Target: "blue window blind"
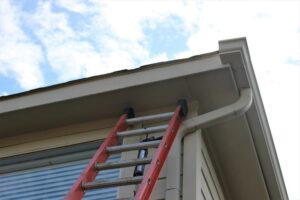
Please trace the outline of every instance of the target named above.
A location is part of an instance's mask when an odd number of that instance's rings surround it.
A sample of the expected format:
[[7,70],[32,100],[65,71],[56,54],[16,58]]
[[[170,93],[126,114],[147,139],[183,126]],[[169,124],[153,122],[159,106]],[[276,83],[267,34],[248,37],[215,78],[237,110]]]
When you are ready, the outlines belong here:
[[[19,171],[6,174],[0,174],[0,200],[16,200],[20,199],[25,200],[62,200],[73,184],[86,166],[88,159],[82,160],[56,164],[49,166],[40,167],[24,170],[19,170]],[[106,189],[92,190],[87,192],[85,195],[84,200],[112,200],[116,199],[117,188],[108,188]],[[113,170],[105,170],[99,173],[96,180],[111,179],[119,177],[119,169]],[[109,157],[109,161],[115,161],[121,158],[119,155]]]

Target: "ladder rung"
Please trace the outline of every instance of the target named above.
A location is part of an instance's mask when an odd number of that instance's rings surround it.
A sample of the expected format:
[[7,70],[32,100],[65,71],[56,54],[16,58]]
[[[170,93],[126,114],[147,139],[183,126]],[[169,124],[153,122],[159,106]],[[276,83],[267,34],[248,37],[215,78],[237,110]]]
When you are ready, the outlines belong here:
[[160,145],[161,140],[156,140],[154,141],[144,142],[132,144],[124,144],[119,146],[115,146],[107,147],[106,149],[108,153],[119,153],[124,151],[128,151],[141,149],[146,148],[153,148],[158,147],[159,143]]
[[126,122],[129,126],[130,125],[143,122],[147,121],[156,120],[164,120],[169,119],[173,116],[174,112],[169,112],[167,113],[158,114],[154,115],[150,115],[141,117],[131,118],[126,120]]
[[153,133],[157,132],[164,131],[168,128],[168,125],[160,125],[162,126],[151,127],[138,129],[126,131],[118,132],[117,134],[119,137],[134,136],[142,134]]
[[108,180],[98,181],[82,183],[82,185],[83,189],[88,190],[103,188],[111,187],[115,187],[128,185],[137,184],[141,183],[141,182],[143,178],[142,176],[137,176],[139,177],[133,177],[123,178],[112,180]]
[[141,159],[125,160],[121,161],[108,163],[97,163],[95,166],[96,169],[99,170],[115,169],[116,168],[128,167],[137,165],[142,164],[147,164],[151,163],[152,158],[145,158]]

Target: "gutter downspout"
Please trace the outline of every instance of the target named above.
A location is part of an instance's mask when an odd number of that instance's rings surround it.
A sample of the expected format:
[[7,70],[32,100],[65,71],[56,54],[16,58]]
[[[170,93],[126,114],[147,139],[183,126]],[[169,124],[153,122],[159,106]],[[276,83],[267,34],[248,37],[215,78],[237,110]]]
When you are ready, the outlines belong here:
[[241,95],[239,99],[235,102],[234,103],[215,110],[196,117],[187,120],[182,123],[181,128],[179,136],[181,139],[184,137],[189,133],[199,129],[202,128],[208,127],[226,120],[232,119],[245,113],[250,107],[252,103],[252,92],[250,88],[246,88],[241,90]]
[[[166,199],[174,199],[174,196],[178,200],[180,199],[180,193],[181,189],[180,185],[181,159],[181,142],[184,138],[187,135],[194,132],[199,129],[208,127],[227,120],[232,119],[241,115],[245,113],[249,109],[252,104],[253,98],[252,90],[249,88],[244,88],[246,89],[241,89],[240,98],[234,103],[215,110],[186,120],[182,124],[177,137],[174,142],[178,147],[173,153],[173,160],[170,164],[174,170],[176,174],[176,176],[170,174],[171,178],[167,178],[167,184],[166,182],[167,188]],[[171,191],[173,190],[176,194],[176,195]],[[170,194],[170,198],[168,198],[168,194]]]

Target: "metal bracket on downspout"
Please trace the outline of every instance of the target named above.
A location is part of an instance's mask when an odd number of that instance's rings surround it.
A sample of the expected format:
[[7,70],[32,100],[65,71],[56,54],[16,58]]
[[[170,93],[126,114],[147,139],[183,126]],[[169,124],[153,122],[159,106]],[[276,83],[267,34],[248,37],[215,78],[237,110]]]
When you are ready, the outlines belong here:
[[[178,146],[179,149],[175,152],[177,161],[172,162],[173,167],[176,172],[180,172],[181,154],[181,146],[180,144],[183,138],[190,133],[192,133],[199,129],[208,127],[213,125],[239,116],[245,113],[250,108],[252,104],[253,98],[252,90],[250,88],[246,88],[241,90],[239,99],[235,102],[231,104],[215,110],[186,120],[183,122],[176,138]],[[180,182],[180,174],[176,174],[176,181],[172,180],[173,181],[167,179],[167,186],[177,191],[181,191]],[[180,192],[177,193],[175,200],[179,199]],[[174,196],[171,198],[174,199]]]

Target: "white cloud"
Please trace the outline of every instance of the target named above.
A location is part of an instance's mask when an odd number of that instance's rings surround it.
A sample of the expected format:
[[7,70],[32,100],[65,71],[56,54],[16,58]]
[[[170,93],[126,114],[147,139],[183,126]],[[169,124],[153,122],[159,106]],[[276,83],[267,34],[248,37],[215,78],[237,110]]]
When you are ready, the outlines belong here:
[[88,12],[89,8],[85,3],[85,1],[79,0],[56,0],[56,4],[70,11],[80,13],[84,13]]
[[143,65],[156,63],[160,62],[164,62],[169,60],[169,59],[166,53],[162,53],[160,54],[150,58],[149,60],[145,60],[143,63]]
[[1,92],[0,94],[0,98],[1,96],[5,96],[10,95],[6,92]]
[[[217,49],[217,45],[216,41],[228,38],[247,36],[250,45],[252,45],[252,38],[255,46],[262,46],[263,43],[266,47],[278,45],[278,48],[273,49],[273,53],[282,57],[282,54],[298,53],[299,49],[299,45],[295,42],[295,38],[297,38],[296,31],[294,30],[299,22],[299,14],[297,2],[284,2],[282,1],[270,3],[269,1],[244,1],[240,2],[234,1],[204,1],[199,23],[200,26],[197,32],[191,36],[188,42],[189,49],[194,53],[211,51]],[[288,10],[289,12],[282,14],[282,10]],[[282,48],[287,48],[288,51],[282,51]]]
[[167,59],[166,55],[151,55],[148,49],[144,31],[144,26],[150,26],[154,30],[159,23],[167,23],[169,18],[176,16],[183,20],[182,24],[178,24],[183,31],[191,30],[195,26],[197,19],[197,2],[184,3],[183,1],[171,1],[161,2],[145,1],[141,2],[121,1],[93,1],[88,3],[89,7],[85,1],[70,1],[57,0],[56,5],[64,8],[72,12],[77,12],[84,16],[87,23],[84,25],[84,29],[75,29],[70,24],[69,13],[55,12],[51,2],[40,2],[36,12],[32,17],[33,26],[36,34],[45,47],[48,61],[53,70],[57,73],[61,81],[110,72],[126,68],[132,68],[145,63],[151,60]]
[[85,41],[81,41],[77,34],[69,24],[67,14],[63,13],[54,12],[52,6],[51,2],[40,2],[38,6],[37,11],[31,18],[35,33],[38,37],[41,42],[44,46],[46,50],[46,55],[49,63],[52,68],[58,75],[60,81],[66,81],[72,79],[81,77],[85,75],[85,68],[90,65],[94,65],[99,62],[99,57],[95,51],[92,45]]
[[97,66],[100,62],[100,57],[98,53],[94,51],[93,47],[87,42],[82,42],[74,40],[70,40],[62,43],[63,44],[48,47],[48,59],[51,65],[61,78],[63,80],[68,80],[83,76],[86,74],[86,69],[89,66]]
[[4,0],[0,2],[0,36],[0,74],[15,79],[20,85],[24,89],[31,89],[43,85],[44,83],[43,77],[41,72],[39,66],[43,61],[43,55],[41,50],[39,46],[35,44],[25,35],[20,26],[20,12],[17,8],[10,5],[9,1]]
[[[90,11],[94,13],[92,21],[91,33],[93,33],[92,37],[98,38],[99,45],[104,45],[104,49],[107,49],[111,53],[112,62],[118,60],[120,53],[125,58],[127,57],[129,62],[121,63],[121,68],[126,68],[148,63],[152,60],[157,62],[168,59],[166,54],[157,54],[154,52],[149,52],[145,29],[146,27],[150,29],[155,30],[158,26],[162,27],[168,25],[172,22],[172,18],[178,18],[183,23],[177,24],[172,24],[172,26],[177,26],[180,31],[188,33],[196,27],[199,19],[199,11],[198,9],[201,4],[197,1],[189,1],[185,2],[180,0],[172,1],[117,1],[94,1],[94,11]],[[110,33],[104,37],[98,34],[108,32]],[[108,61],[108,66],[111,66]],[[114,66],[113,69],[117,69]]]
[[70,26],[68,21],[68,17],[65,13],[59,12],[61,13],[54,13],[52,10],[52,6],[51,2],[39,2],[39,4],[37,8],[37,11],[30,19],[32,22],[33,27],[36,33],[39,38],[43,42],[46,47],[51,46],[59,45],[65,41],[68,40],[74,39],[76,38],[76,34]]
[[58,74],[60,81],[66,81],[72,79],[89,76],[106,73],[126,68],[130,68],[134,66],[135,59],[144,58],[148,56],[148,51],[137,42],[113,38],[110,34],[103,34],[99,39],[102,47],[95,48],[94,45],[83,37],[80,31],[73,29],[69,23],[67,13],[59,13],[54,11],[51,2],[41,2],[36,12],[32,17],[33,26],[36,34],[46,49],[46,53],[48,61],[53,70]]
[[133,41],[139,41],[144,39],[143,25],[148,24],[155,28],[156,25],[165,22],[167,24],[170,17],[177,17],[182,20],[184,25],[183,30],[191,31],[197,23],[199,18],[199,9],[200,5],[199,1],[187,1],[185,2],[180,0],[172,1],[152,1],[148,0],[140,1],[117,1],[94,1],[97,6],[95,6],[98,10],[98,14],[95,19],[95,24],[99,24],[101,26],[105,25],[111,30],[113,34],[119,38],[128,40]]

